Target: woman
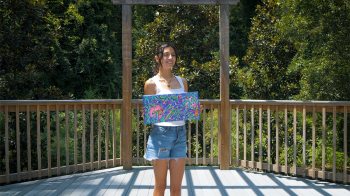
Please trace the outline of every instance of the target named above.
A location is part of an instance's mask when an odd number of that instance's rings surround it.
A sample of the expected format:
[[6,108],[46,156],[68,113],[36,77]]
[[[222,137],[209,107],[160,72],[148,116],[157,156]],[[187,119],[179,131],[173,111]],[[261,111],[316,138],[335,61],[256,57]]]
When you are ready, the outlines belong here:
[[[171,122],[166,122],[156,123],[152,126],[152,130],[148,139],[146,152],[144,158],[152,162],[153,164],[155,180],[154,195],[163,195],[166,188],[167,171],[170,170],[170,189],[171,195],[181,195],[181,186],[187,154],[185,121],[173,121]],[[177,56],[176,49],[171,43],[160,44],[157,50],[157,54],[155,56],[155,71],[156,75],[145,82],[144,89],[145,95],[160,94],[173,94],[188,92],[188,85],[186,79],[174,75],[172,71],[174,66],[176,65],[176,60]]]

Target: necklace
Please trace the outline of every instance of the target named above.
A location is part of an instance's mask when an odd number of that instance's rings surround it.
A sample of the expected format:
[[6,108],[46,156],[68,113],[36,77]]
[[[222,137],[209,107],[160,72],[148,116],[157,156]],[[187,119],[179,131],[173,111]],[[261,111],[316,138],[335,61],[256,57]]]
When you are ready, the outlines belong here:
[[169,81],[163,77],[161,78],[160,76],[159,78],[166,83],[167,87],[170,88],[171,83],[173,80],[174,76],[172,76],[169,80]]

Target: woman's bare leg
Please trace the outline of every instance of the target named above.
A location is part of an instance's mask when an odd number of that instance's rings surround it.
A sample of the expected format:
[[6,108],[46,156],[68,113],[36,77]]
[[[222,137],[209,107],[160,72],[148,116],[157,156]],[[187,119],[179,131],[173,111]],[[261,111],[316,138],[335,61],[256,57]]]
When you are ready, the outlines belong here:
[[154,172],[155,180],[154,192],[153,195],[156,196],[163,196],[166,188],[166,184],[168,165],[168,160],[154,160],[153,163]]
[[186,159],[185,158],[182,158],[178,159],[171,159],[169,163],[170,175],[170,191],[172,196],[180,196],[181,194],[181,186],[184,173]]

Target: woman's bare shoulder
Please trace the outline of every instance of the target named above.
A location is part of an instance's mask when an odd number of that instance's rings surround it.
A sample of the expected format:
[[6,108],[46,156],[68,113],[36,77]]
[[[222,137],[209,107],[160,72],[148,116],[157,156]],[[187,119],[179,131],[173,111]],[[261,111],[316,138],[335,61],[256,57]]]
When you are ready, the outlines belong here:
[[154,79],[152,78],[150,78],[145,82],[145,86],[150,86],[148,85],[152,86],[155,86],[156,85]]
[[144,94],[156,94],[156,85],[153,79],[154,78],[152,78],[148,79],[145,83],[144,88]]

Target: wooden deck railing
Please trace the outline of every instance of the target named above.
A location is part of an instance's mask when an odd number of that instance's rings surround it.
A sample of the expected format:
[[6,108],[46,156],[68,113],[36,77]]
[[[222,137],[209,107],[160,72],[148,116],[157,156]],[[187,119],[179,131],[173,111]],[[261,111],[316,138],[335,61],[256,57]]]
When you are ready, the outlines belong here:
[[[121,155],[123,151],[121,144],[121,112],[122,100],[87,100],[65,101],[22,101],[0,101],[0,183],[6,183],[67,174],[117,166],[122,165]],[[231,128],[230,141],[231,141],[229,158],[231,165],[276,172],[347,183],[349,182],[348,139],[350,102],[289,101],[230,100],[231,121],[227,122]],[[201,100],[201,120],[187,123],[188,137],[188,165],[220,165],[219,141],[220,105],[220,100]],[[151,164],[142,158],[150,128],[143,125],[142,116],[142,100],[132,100],[132,121],[133,145],[131,159],[134,165],[140,165]]]
[[0,101],[0,133],[1,137],[0,160],[0,183],[6,183],[18,181],[69,174],[77,172],[81,172],[103,168],[113,167],[121,165],[120,152],[120,121],[115,120],[120,117],[121,100],[95,100],[71,101]]
[[350,102],[312,101],[273,101],[231,100],[232,111],[233,115],[233,136],[235,139],[234,152],[235,164],[240,166],[260,169],[268,171],[281,172],[287,174],[303,176],[346,183],[349,183],[348,138],[348,134],[349,126],[348,115],[350,107]]

